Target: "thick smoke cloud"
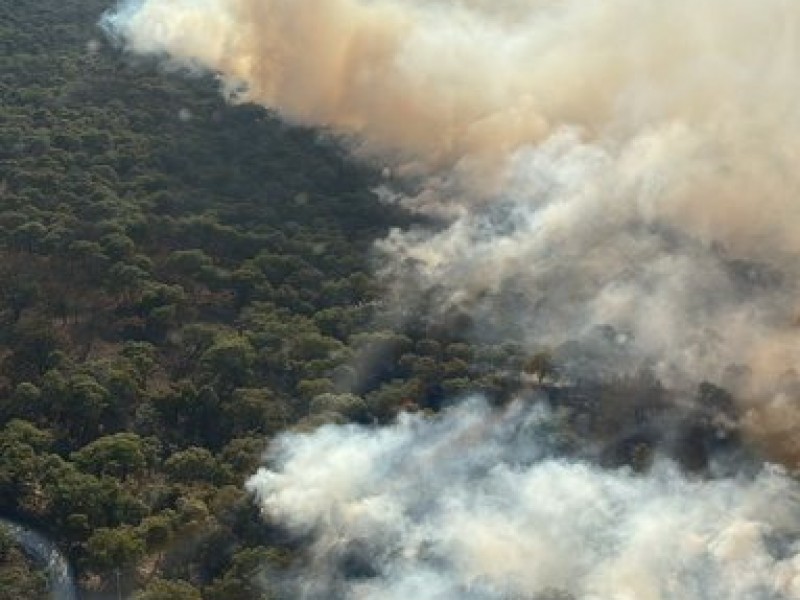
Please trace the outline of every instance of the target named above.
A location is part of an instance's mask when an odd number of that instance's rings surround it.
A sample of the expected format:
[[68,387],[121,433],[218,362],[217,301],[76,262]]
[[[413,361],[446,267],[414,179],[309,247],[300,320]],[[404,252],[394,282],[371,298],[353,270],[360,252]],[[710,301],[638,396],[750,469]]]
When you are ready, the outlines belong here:
[[529,599],[679,600],[709,598],[717,600],[800,598],[800,548],[796,542],[800,520],[800,487],[779,470],[766,469],[748,476],[705,480],[687,480],[669,461],[658,462],[646,477],[625,470],[601,470],[585,462],[557,458],[568,441],[559,438],[553,415],[517,404],[498,414],[479,402],[468,402],[433,420],[407,415],[395,426],[381,429],[326,426],[312,435],[287,435],[273,448],[273,470],[262,470],[249,481],[269,516],[311,540],[309,563],[289,597],[397,600]]
[[[800,3],[784,0],[137,0],[105,16],[104,27],[132,52],[162,57],[171,66],[217,72],[228,95],[272,107],[289,120],[342,134],[355,153],[385,162],[398,177],[417,186],[402,203],[439,218],[442,228],[394,232],[379,243],[387,279],[400,282],[394,300],[413,311],[420,296],[444,314],[457,311],[471,315],[478,336],[519,336],[532,350],[594,339],[599,324],[614,327],[613,371],[647,365],[673,389],[694,387],[701,379],[726,383],[741,397],[745,430],[774,458],[794,469],[800,456],[798,396],[800,245]],[[409,417],[390,429],[330,428],[281,440],[272,468],[252,479],[268,514],[313,540],[313,573],[296,597],[401,598],[548,598],[547,587],[590,599],[800,598],[797,568],[798,489],[779,471],[704,481],[687,480],[665,461],[645,477],[551,457],[561,441],[546,438],[549,418],[516,408],[498,417],[471,403],[432,422]]]
[[795,109],[800,82],[800,6],[784,0],[606,0],[589,3],[577,0],[428,0],[138,0],[105,17],[105,27],[133,52],[164,56],[171,64],[213,70],[240,99],[266,104],[290,119],[350,136],[358,151],[387,161],[398,174],[422,177],[421,191],[406,203],[449,218],[450,226],[440,232],[397,232],[383,243],[389,273],[435,295],[434,305],[469,312],[486,329],[524,331],[531,344],[552,346],[606,323],[628,333],[668,383],[720,378],[725,367],[736,362],[752,369],[747,394],[770,398],[774,379],[796,363],[800,350],[795,332],[800,178],[794,164],[800,156],[800,113]]

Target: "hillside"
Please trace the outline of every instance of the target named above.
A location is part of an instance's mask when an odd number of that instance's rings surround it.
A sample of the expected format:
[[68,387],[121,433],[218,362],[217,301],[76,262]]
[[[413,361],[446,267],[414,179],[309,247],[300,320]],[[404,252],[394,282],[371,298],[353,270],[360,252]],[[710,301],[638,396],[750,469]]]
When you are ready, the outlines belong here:
[[262,107],[226,105],[213,77],[167,72],[152,63],[127,57],[109,45],[95,23],[110,3],[97,0],[0,0],[0,446],[0,514],[35,526],[55,538],[74,563],[84,590],[113,596],[118,578],[124,591],[144,590],[139,598],[229,600],[267,597],[254,578],[266,563],[279,570],[291,564],[294,552],[281,531],[262,521],[243,487],[271,438],[288,428],[354,420],[365,423],[390,419],[400,407],[438,408],[442,400],[469,386],[501,399],[515,387],[522,353],[517,345],[475,346],[465,343],[458,329],[399,322],[382,310],[382,284],[371,273],[372,242],[393,227],[409,227],[414,218],[381,200],[370,190],[382,180],[376,171],[348,160],[329,137],[284,123]]

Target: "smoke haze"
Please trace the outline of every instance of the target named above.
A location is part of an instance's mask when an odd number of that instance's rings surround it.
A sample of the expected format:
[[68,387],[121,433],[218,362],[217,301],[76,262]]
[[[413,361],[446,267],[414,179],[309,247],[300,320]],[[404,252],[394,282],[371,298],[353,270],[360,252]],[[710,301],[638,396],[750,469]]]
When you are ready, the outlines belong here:
[[747,477],[689,481],[668,461],[658,461],[646,478],[625,470],[607,471],[580,461],[556,458],[566,441],[558,438],[552,415],[515,404],[499,415],[475,400],[450,410],[435,420],[406,415],[394,426],[381,429],[325,426],[312,435],[288,435],[273,448],[273,470],[262,470],[248,482],[271,517],[286,523],[291,530],[312,540],[308,570],[287,597],[373,599],[378,600],[551,599],[679,600],[707,598],[722,600],[800,598],[800,549],[796,541],[800,519],[800,488],[778,469],[766,469]]
[[[455,310],[471,316],[478,336],[519,336],[531,350],[592,338],[598,325],[612,325],[621,360],[611,371],[648,365],[669,387],[689,389],[702,380],[726,383],[740,398],[745,430],[772,457],[795,469],[800,458],[797,365],[800,357],[797,292],[800,275],[800,109],[800,4],[787,0],[143,0],[125,3],[104,18],[104,27],[131,52],[162,57],[170,66],[218,72],[227,95],[266,105],[291,121],[343,134],[354,153],[385,162],[398,177],[416,182],[416,193],[401,199],[407,206],[442,219],[442,228],[394,232],[379,243],[385,276],[399,283],[392,298],[412,310],[424,295],[441,315]],[[282,439],[273,470],[262,471],[252,482],[269,514],[312,537],[317,579],[309,582],[306,597],[324,597],[327,588],[351,598],[538,598],[549,586],[583,598],[797,598],[797,488],[780,471],[700,482],[687,480],[664,461],[647,478],[547,457],[549,444],[532,435],[525,445],[507,431],[534,418],[524,412],[483,425],[486,411],[473,403],[431,424],[411,417],[381,432],[345,426]],[[341,580],[341,559],[352,541],[377,558],[362,567],[375,576],[358,583]]]
[[800,154],[800,116],[794,105],[800,82],[800,6],[781,0],[633,1],[544,1],[254,0],[146,0],[127,4],[105,18],[105,26],[133,52],[163,56],[173,64],[213,70],[240,99],[266,104],[292,120],[350,135],[356,150],[387,161],[397,173],[427,177],[410,206],[450,216],[450,227],[438,232],[398,232],[383,243],[388,271],[436,292],[439,307],[458,307],[476,315],[478,322],[497,321],[497,297],[514,293],[518,306],[505,320],[540,345],[580,336],[600,322],[632,333],[640,350],[658,361],[661,377],[719,378],[724,366],[742,362],[756,371],[754,383],[763,384],[798,361],[795,327],[799,210],[795,197],[800,183],[793,165]]

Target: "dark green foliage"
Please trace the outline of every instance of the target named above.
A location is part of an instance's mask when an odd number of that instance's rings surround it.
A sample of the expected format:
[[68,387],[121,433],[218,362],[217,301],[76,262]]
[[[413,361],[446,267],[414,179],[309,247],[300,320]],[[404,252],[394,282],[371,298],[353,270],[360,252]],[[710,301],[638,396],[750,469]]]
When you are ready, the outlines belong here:
[[108,570],[133,564],[145,553],[145,544],[136,534],[135,530],[129,527],[122,527],[114,529],[102,528],[96,530],[88,540],[86,545],[87,553],[87,562],[93,569]]
[[97,475],[110,475],[124,480],[130,476],[141,475],[144,471],[147,464],[148,449],[142,439],[137,434],[120,433],[97,439],[78,451],[73,453],[71,457],[75,464],[84,471]]
[[[379,203],[371,190],[380,178],[311,131],[288,126],[263,108],[225,105],[213,77],[169,75],[150,62],[133,60],[104,40],[95,23],[112,0],[0,0],[0,512],[35,523],[59,541],[84,580],[113,596],[118,571],[122,587],[144,600],[242,599],[269,597],[265,562],[278,569],[291,562],[291,547],[261,519],[242,483],[256,469],[269,440],[287,428],[353,420],[365,423],[393,419],[400,409],[437,408],[444,399],[477,387],[501,398],[513,388],[504,370],[520,353],[472,347],[452,332],[401,331],[381,314],[382,283],[371,275],[369,252],[375,239],[413,222],[401,209]],[[0,590],[30,590],[12,597],[36,598],[36,577],[15,579],[0,568]]]
[[145,588],[134,596],[135,600],[202,600],[200,592],[189,583],[181,580],[169,581],[161,579],[155,579],[148,584]]
[[46,580],[43,573],[35,569],[25,556],[22,550],[15,542],[11,535],[4,527],[0,525],[0,600],[44,600],[49,597],[46,588]]
[[200,482],[207,482],[212,484],[221,485],[231,481],[233,476],[232,472],[216,460],[209,450],[203,448],[192,447],[186,450],[174,453],[164,464],[165,473],[174,481],[183,483]]

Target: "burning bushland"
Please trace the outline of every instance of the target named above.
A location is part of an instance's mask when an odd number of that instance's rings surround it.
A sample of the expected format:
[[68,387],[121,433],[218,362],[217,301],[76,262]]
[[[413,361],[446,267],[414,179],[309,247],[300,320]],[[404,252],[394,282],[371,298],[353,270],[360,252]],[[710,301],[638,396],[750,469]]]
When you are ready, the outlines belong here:
[[795,468],[797,460],[797,312],[798,262],[800,119],[795,100],[800,77],[800,7],[780,0],[635,1],[449,0],[142,0],[123,4],[103,20],[108,31],[131,52],[160,56],[169,68],[213,71],[232,100],[264,104],[289,120],[333,133],[357,156],[386,166],[382,198],[427,216],[431,225],[395,231],[377,244],[380,274],[393,284],[387,299],[400,319],[423,312],[433,323],[455,313],[476,339],[513,339],[533,356],[550,347],[563,381],[538,385],[543,403],[520,398],[502,408],[470,398],[432,418],[405,415],[388,427],[343,425],[283,436],[251,485],[267,516],[308,541],[308,567],[289,587],[291,597],[402,598],[539,598],[553,590],[578,598],[798,598],[798,489],[795,480],[758,456]]

